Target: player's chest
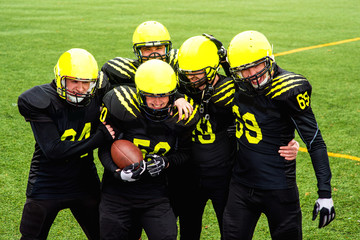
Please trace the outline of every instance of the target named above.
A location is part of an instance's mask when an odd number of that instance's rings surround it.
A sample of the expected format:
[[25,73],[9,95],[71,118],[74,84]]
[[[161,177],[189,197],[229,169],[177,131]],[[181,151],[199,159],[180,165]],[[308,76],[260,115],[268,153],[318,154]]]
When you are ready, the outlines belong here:
[[232,110],[233,114],[238,122],[245,124],[249,126],[258,126],[262,128],[266,128],[273,129],[280,125],[284,119],[284,115],[279,106],[275,102],[268,98],[264,97],[243,97],[241,98],[234,98],[234,104]]
[[69,135],[78,138],[87,136],[88,137],[92,131],[96,128],[99,123],[100,111],[100,106],[97,104],[92,104],[86,107],[74,109],[75,108],[58,109],[54,114],[54,122],[56,123],[59,133],[63,136]]
[[123,138],[127,140],[131,141],[141,149],[145,150],[148,153],[153,152],[158,153],[162,153],[170,151],[177,143],[177,134],[174,129],[164,124],[158,123],[151,123],[144,121],[134,121],[132,122],[126,123],[122,126],[123,132]]

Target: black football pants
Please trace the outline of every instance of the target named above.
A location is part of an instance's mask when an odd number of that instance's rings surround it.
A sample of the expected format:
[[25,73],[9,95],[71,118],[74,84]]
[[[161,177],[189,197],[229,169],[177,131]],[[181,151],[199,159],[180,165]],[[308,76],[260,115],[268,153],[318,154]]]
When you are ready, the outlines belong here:
[[73,199],[46,199],[44,200],[27,198],[23,211],[20,227],[20,231],[22,235],[21,239],[46,239],[48,235],[50,228],[54,221],[59,211],[63,209],[69,208],[77,221],[80,225],[88,239],[92,240],[96,240],[100,238],[99,229],[99,213],[98,209],[99,205],[99,196],[90,197]]
[[236,239],[251,240],[253,235],[256,224],[260,217],[261,213],[264,213],[267,217],[272,239],[279,240],[293,240],[302,239],[302,219],[298,191],[297,187],[281,190],[262,190],[246,187],[238,183],[232,181],[230,185],[228,200],[224,213],[223,226],[224,240]]
[[149,240],[155,240],[159,239],[170,240],[176,240],[177,232],[176,218],[170,205],[168,198],[148,199],[131,199],[109,194],[102,193],[100,207],[100,231],[101,239],[112,240],[126,240],[131,239],[131,235],[134,228],[142,227],[144,229]]

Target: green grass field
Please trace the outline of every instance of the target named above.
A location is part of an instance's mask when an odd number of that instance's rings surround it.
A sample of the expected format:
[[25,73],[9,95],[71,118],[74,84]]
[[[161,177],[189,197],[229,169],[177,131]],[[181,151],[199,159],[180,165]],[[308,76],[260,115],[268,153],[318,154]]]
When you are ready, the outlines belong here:
[[[132,34],[138,24],[148,20],[157,20],[167,27],[172,37],[174,48],[179,48],[182,42],[188,38],[205,32],[213,35],[222,41],[226,47],[234,35],[245,30],[257,30],[264,33],[274,46],[274,52],[278,53],[295,49],[360,37],[360,5],[358,0],[303,0],[252,1],[234,0],[180,1],[148,0],[137,1],[113,0],[106,1],[82,0],[53,1],[49,0],[0,0],[0,34],[1,38],[0,51],[0,133],[0,239],[20,239],[19,226],[24,202],[27,179],[34,142],[30,127],[18,112],[16,103],[18,95],[33,86],[50,82],[53,77],[53,68],[61,54],[71,48],[77,47],[86,49],[94,55],[100,66],[108,60],[117,56],[133,58],[132,47]],[[330,152],[360,157],[360,60],[360,40],[346,43],[309,50],[276,57],[280,67],[305,75],[313,85],[312,106]],[[311,221],[313,204],[317,198],[316,182],[310,159],[307,153],[300,152],[297,161],[297,174],[301,205],[303,213],[303,239],[360,239],[360,162],[344,158],[330,157],[332,172],[333,197],[337,215],[336,220],[324,229],[317,229],[318,222]],[[85,239],[85,236],[68,210],[60,212],[50,232],[49,239]],[[202,239],[219,239],[217,223],[209,201],[204,218]],[[263,215],[257,226],[254,239],[270,239],[266,219]],[[102,171],[102,165],[96,160],[100,175]],[[303,148],[305,145],[297,138]]]

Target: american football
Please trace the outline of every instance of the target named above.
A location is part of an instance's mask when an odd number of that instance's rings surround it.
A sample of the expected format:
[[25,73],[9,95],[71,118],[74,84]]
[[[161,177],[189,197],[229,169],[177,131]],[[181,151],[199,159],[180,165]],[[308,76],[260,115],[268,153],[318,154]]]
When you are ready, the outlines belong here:
[[134,163],[139,162],[144,159],[143,158],[142,153],[140,149],[130,141],[122,139],[118,140],[117,140],[112,144],[111,149],[111,155],[114,162],[120,169],[126,168],[125,167]]

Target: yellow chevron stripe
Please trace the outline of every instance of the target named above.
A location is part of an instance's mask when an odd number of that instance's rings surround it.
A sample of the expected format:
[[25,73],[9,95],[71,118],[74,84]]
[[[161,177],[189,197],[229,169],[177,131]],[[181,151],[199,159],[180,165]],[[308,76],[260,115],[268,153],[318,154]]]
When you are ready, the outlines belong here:
[[113,64],[109,63],[108,62],[109,65],[122,74],[123,74],[129,77],[130,78],[132,77],[125,71],[121,68]]
[[[270,91],[265,95],[269,95],[278,90],[284,87],[285,86],[296,83],[297,82],[304,81],[304,79],[297,79],[293,80],[281,82],[281,84],[279,84],[275,87],[272,88],[271,91]],[[294,86],[298,86],[302,84],[297,84]]]
[[356,38],[344,40],[334,42],[323,44],[307,47],[295,49],[288,51],[283,52],[275,54],[273,55],[275,56],[279,56],[286,55],[290,54],[307,50],[313,49],[330,46],[346,43],[355,41],[359,41],[360,39],[360,37],[356,37]]
[[[219,87],[215,89],[218,90],[217,92],[212,95],[215,96],[216,96],[226,91],[227,91],[232,88],[235,89],[233,84],[227,86],[226,85],[228,84],[224,84]],[[219,88],[223,87],[222,89]],[[224,87],[225,85],[226,87]]]
[[272,96],[271,98],[274,98],[282,94],[283,93],[288,91],[288,90],[298,86],[302,84],[296,84],[294,85],[293,85],[283,89]]
[[[328,152],[328,156],[333,157],[342,158],[358,161],[360,161],[360,158],[358,157],[353,156],[344,154],[341,154]],[[305,148],[301,147],[299,147],[299,151],[303,152],[307,152],[309,151]]]
[[104,74],[101,70],[100,72],[99,77],[99,82],[98,86],[101,87],[104,79]]
[[[137,117],[135,113],[133,111],[129,105],[126,101],[125,99],[117,89],[114,89],[114,91],[116,95],[121,103],[133,116]],[[123,87],[120,87],[124,93],[125,92]],[[130,101],[133,103],[132,99],[130,97]]]
[[224,100],[225,99],[229,98],[230,97],[231,97],[231,100],[227,101],[229,102],[224,105],[226,105],[232,102],[233,101],[233,97],[230,96],[235,96],[234,95],[235,93],[235,89],[231,89],[233,90],[228,91],[225,95],[213,103],[216,103]]
[[195,109],[193,109],[193,112],[184,125],[187,125],[194,117],[198,111],[199,107],[198,109],[198,104],[197,106],[196,104]]
[[125,95],[125,96],[136,109],[140,112],[140,110],[137,105],[135,101],[133,100],[136,99],[137,99],[136,94],[131,88],[129,88],[130,94],[129,92],[125,90],[126,91],[123,91]]

